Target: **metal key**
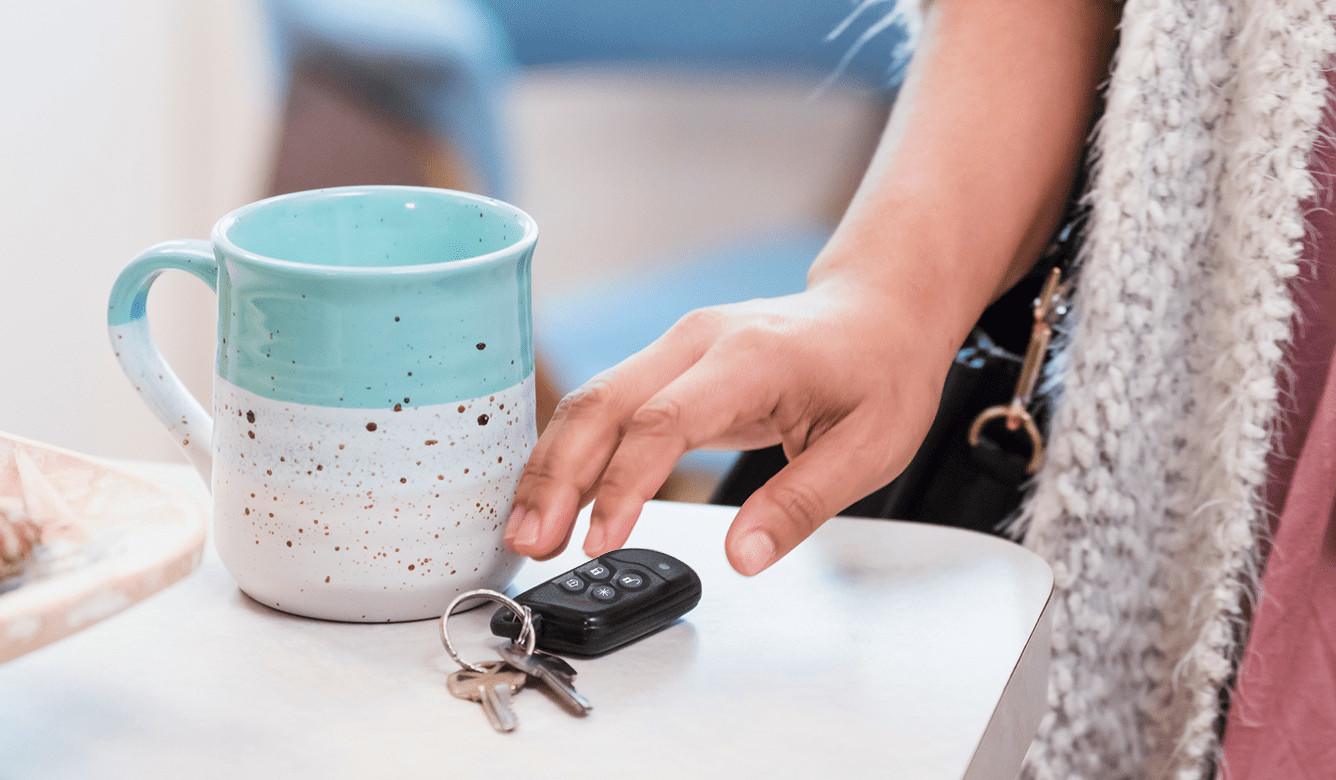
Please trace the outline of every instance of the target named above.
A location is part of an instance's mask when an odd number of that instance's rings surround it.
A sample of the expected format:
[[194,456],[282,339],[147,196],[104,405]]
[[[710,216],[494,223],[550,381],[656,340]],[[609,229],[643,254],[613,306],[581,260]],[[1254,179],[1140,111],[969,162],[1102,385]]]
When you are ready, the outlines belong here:
[[539,652],[528,654],[521,648],[507,644],[499,649],[499,653],[509,667],[525,674],[528,678],[544,684],[572,714],[583,716],[593,709],[592,704],[572,686],[571,680],[574,676],[574,671],[564,660]]
[[461,669],[450,674],[447,680],[447,686],[451,694],[459,698],[480,703],[489,721],[495,730],[504,733],[514,731],[518,724],[512,705],[512,695],[522,689],[528,676],[525,672],[517,670],[502,661],[492,661],[479,664],[487,671],[481,674],[471,670]]
[[540,661],[548,668],[564,677],[569,681],[577,675],[577,671],[567,662],[563,658],[535,648],[533,655],[538,656]]

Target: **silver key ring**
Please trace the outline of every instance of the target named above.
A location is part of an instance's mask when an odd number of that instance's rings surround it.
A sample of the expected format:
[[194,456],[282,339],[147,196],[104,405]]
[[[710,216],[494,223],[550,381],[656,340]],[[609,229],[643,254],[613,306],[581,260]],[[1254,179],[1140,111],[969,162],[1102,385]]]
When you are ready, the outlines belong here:
[[531,610],[498,591],[487,589],[476,589],[462,593],[451,602],[440,619],[440,634],[442,642],[451,659],[464,669],[483,674],[487,671],[482,666],[464,661],[454,647],[449,637],[447,625],[449,617],[462,602],[474,598],[480,598],[501,604],[511,610],[521,622],[521,630],[513,641],[514,646],[522,646],[526,655],[533,655],[536,638]]

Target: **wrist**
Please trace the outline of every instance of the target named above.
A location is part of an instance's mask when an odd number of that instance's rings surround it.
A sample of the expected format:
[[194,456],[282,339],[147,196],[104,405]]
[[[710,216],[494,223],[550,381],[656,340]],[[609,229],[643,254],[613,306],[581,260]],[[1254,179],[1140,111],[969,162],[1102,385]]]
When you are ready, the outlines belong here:
[[836,340],[862,350],[896,355],[894,363],[904,374],[924,380],[928,385],[939,388],[973,322],[960,329],[948,321],[958,319],[931,300],[934,295],[920,290],[918,280],[874,281],[867,275],[840,268],[820,273],[809,284],[805,295],[819,301],[835,314],[835,321],[840,322]]
[[952,356],[964,341],[1002,282],[1008,261],[1004,259],[970,257],[972,251],[952,236],[959,231],[932,229],[924,219],[911,224],[903,210],[886,210],[881,213],[895,213],[899,217],[862,224],[846,221],[826,245],[808,272],[808,289],[842,287],[895,317],[901,326],[907,326],[919,337],[941,341]]

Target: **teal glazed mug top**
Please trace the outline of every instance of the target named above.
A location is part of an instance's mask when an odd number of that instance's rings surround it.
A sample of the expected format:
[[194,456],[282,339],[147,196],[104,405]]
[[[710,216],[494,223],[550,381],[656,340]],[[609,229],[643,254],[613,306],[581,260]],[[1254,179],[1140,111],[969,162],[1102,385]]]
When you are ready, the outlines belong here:
[[[437,617],[458,593],[476,588],[504,589],[521,563],[502,543],[503,526],[521,470],[536,439],[530,277],[537,227],[529,216],[513,206],[477,195],[427,188],[369,185],[295,193],[246,205],[219,220],[209,241],[174,241],[152,247],[122,270],[110,295],[108,319],[112,345],[126,375],[213,488],[215,544],[225,565],[248,596],[280,610],[323,619],[377,622]],[[218,325],[212,419],[174,376],[151,341],[145,310],[149,288],[163,270],[191,273],[217,291]]]

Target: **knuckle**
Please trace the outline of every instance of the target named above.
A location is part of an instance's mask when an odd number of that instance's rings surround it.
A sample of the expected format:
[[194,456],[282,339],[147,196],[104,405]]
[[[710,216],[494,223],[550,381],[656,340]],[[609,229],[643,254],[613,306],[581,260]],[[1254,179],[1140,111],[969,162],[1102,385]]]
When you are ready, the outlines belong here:
[[605,520],[624,515],[634,507],[653,497],[653,487],[642,483],[640,472],[623,465],[612,467],[605,473],[596,495],[595,510],[593,514],[596,519]]
[[715,332],[722,324],[723,315],[719,310],[712,308],[703,308],[690,311],[680,318],[671,330],[695,334]]
[[551,482],[555,478],[550,463],[545,459],[532,460],[527,464],[522,472],[516,492],[527,494],[539,489],[541,485]]
[[794,531],[799,535],[804,536],[812,532],[827,519],[824,509],[824,505],[816,491],[806,484],[794,482],[786,482],[775,486],[766,491],[766,499],[778,512],[781,519]]
[[513,506],[517,507],[528,502],[531,491],[531,485],[526,477],[523,471],[517,483],[513,497]]
[[627,474],[618,471],[606,474],[597,493],[597,500],[600,509],[606,510],[612,506],[620,503],[623,498],[636,492],[632,486],[632,482]]
[[774,321],[769,318],[754,318],[732,332],[727,339],[729,346],[747,351],[756,351],[768,349],[783,339],[784,335],[783,323]]
[[615,395],[615,389],[609,380],[596,377],[562,398],[555,411],[555,415],[564,418],[580,418],[600,414],[612,405]]
[[681,404],[671,399],[651,401],[638,409],[628,421],[627,435],[652,436],[674,435],[679,431],[683,416]]

